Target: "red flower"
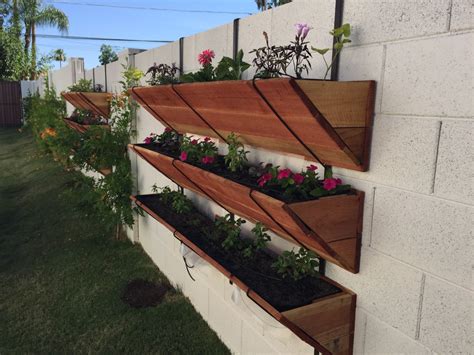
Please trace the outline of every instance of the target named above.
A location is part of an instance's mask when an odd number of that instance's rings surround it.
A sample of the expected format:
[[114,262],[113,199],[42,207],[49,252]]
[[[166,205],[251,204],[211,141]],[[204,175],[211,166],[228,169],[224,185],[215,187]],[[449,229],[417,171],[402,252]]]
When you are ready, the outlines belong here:
[[188,156],[187,152],[186,151],[182,151],[184,152],[181,152],[180,156],[180,160],[182,161],[186,161]]
[[283,169],[278,173],[277,178],[278,180],[282,180],[282,179],[290,177],[292,175],[292,171],[289,169]]
[[191,144],[194,145],[195,145],[199,142],[198,141],[197,139],[193,139],[192,141],[191,139]]
[[199,63],[204,66],[210,64],[211,64],[212,60],[215,56],[215,54],[213,50],[212,50],[209,49],[205,50],[199,54],[198,59]]
[[293,179],[297,185],[301,185],[303,182],[305,178],[304,177],[302,174],[297,173],[292,176]]
[[257,181],[258,185],[261,187],[263,187],[266,183],[272,179],[272,174],[270,173],[264,173]]
[[314,171],[318,169],[318,167],[312,164],[308,166],[307,165],[307,170]]
[[327,178],[323,180],[323,188],[328,191],[330,191],[334,189],[343,182],[338,178]]
[[214,161],[214,157],[210,156],[206,156],[204,157],[203,157],[201,161],[202,161],[203,164],[212,164]]
[[208,142],[212,139],[209,137],[205,137],[204,140],[206,142]]
[[170,132],[173,130],[169,127],[165,127],[164,131],[166,132]]
[[153,139],[150,135],[148,138],[147,136],[144,140],[144,143],[147,144],[151,144],[153,140]]

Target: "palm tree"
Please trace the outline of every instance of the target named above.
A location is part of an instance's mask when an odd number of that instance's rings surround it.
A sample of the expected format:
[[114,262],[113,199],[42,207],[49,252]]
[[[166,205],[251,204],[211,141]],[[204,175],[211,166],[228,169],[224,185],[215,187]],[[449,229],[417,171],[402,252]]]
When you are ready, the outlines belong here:
[[279,6],[285,4],[289,3],[293,0],[255,0],[256,3],[259,10],[264,11],[271,8]]
[[25,31],[25,53],[28,54],[31,45],[31,62],[32,66],[31,70],[30,79],[36,79],[36,26],[48,26],[57,28],[62,33],[67,33],[69,25],[68,19],[65,13],[51,5],[44,5],[42,0],[20,0],[20,15],[24,23]]
[[65,53],[63,49],[57,49],[53,51],[52,56],[53,60],[58,61],[59,61],[60,65],[60,69],[62,66],[62,62],[66,61],[66,57]]

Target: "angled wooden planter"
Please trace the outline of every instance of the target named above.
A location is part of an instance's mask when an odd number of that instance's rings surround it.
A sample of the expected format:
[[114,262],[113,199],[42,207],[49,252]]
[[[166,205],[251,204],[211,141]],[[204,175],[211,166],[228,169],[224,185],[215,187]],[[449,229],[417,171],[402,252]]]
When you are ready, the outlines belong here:
[[70,103],[75,107],[79,109],[87,110],[93,112],[95,115],[100,116],[107,118],[110,114],[110,100],[113,94],[109,93],[83,92],[61,92],[62,97]]
[[94,126],[95,127],[100,127],[104,129],[110,130],[111,129],[110,125],[106,124],[98,125],[89,125],[81,124],[73,120],[68,118],[64,118],[63,120],[68,126],[74,130],[75,130],[80,133],[83,133],[90,129],[90,127]]
[[227,81],[156,86],[152,87],[134,87],[131,91],[132,96],[159,121],[181,133],[191,133],[225,139],[232,132],[238,134],[244,143],[259,147],[291,154],[301,155],[312,161],[319,161],[325,164],[363,171],[368,169],[375,90],[375,81],[362,81],[342,82],[318,80],[297,80],[285,78],[248,81]]
[[246,285],[245,281],[238,278],[217,261],[210,256],[202,249],[156,213],[148,206],[139,200],[140,196],[132,196],[133,201],[151,216],[171,231],[173,235],[218,270],[245,293],[251,299],[279,322],[285,326],[301,339],[323,354],[352,354],[356,298],[354,293],[326,277],[320,277],[325,281],[335,286],[341,290],[339,293],[313,300],[311,304],[281,312],[271,305],[271,300],[265,300],[256,292]]
[[357,273],[359,269],[364,193],[354,190],[348,194],[325,197],[309,201],[293,203],[287,203],[246,186],[220,176],[187,163],[148,149],[140,145],[129,145],[130,148],[178,185],[185,187],[214,201],[231,212],[255,222],[260,221],[273,231],[284,238],[296,244],[302,245],[316,252],[322,257],[336,264],[353,273]]

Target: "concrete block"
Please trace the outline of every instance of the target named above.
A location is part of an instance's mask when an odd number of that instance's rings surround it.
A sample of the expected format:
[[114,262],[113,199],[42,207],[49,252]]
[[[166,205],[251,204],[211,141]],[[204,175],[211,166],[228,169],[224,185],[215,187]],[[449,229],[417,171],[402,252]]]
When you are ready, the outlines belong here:
[[357,45],[378,42],[382,42],[445,32],[447,29],[450,0],[442,0],[432,1],[428,0],[410,1],[403,1],[381,0],[376,1],[366,0],[346,0],[344,3],[344,11],[343,18],[345,23],[350,23],[353,27],[353,43]]
[[474,27],[473,21],[474,15],[474,6],[472,0],[453,0],[452,4],[450,26],[450,30],[453,31],[471,29]]
[[267,343],[262,335],[257,334],[251,326],[246,322],[242,322],[242,354],[272,354],[277,353],[273,347],[268,343]]
[[194,282],[189,276],[184,280],[184,285],[183,290],[184,294],[189,298],[194,307],[201,315],[207,322],[209,318],[209,289],[206,283],[200,278],[196,277],[197,273],[192,269],[189,270],[191,274],[195,280]]
[[95,84],[97,85],[101,85],[103,86],[103,90],[105,90],[106,82],[105,66],[99,66],[95,68],[94,67]]
[[242,321],[239,314],[223,300],[221,296],[214,293],[215,292],[209,291],[209,316],[208,320],[210,327],[217,331],[220,338],[232,352],[237,354],[242,352]]
[[137,188],[139,194],[151,194],[153,185],[156,184],[158,187],[169,186],[172,188],[176,188],[176,185],[164,175],[159,172],[145,160],[138,158],[137,161],[138,172],[137,177]]
[[[473,95],[472,80],[473,76],[472,63],[473,46],[468,45],[474,41],[474,33],[437,37],[387,45],[385,70],[383,87],[382,112],[386,113],[399,114],[463,117],[473,116],[473,111],[472,99]],[[398,7],[399,3],[394,3]]]
[[426,270],[460,285],[471,287],[471,274],[473,250],[471,245],[473,225],[474,209],[468,206],[463,205],[403,191],[379,187],[375,194],[374,212],[371,247],[421,269]]
[[384,49],[383,45],[371,45],[358,47],[356,46],[345,48],[340,55],[339,80],[343,81],[358,80],[376,80],[376,92],[375,111],[376,113],[380,112],[382,88],[382,79],[383,67]]
[[474,156],[473,143],[474,122],[472,121],[443,121],[439,145],[434,193],[438,196],[449,199],[470,204],[474,204]]
[[137,111],[137,131],[136,142],[143,143],[144,139],[152,133],[161,134],[165,127],[161,122],[156,119],[142,107],[140,105]]
[[360,355],[364,354],[366,331],[367,313],[362,310],[361,308],[357,307],[356,310],[355,326],[354,333],[354,338],[353,353],[356,355]]
[[472,353],[474,343],[473,316],[474,294],[467,290],[453,285],[427,275],[425,284],[420,327],[420,341],[430,348],[442,354],[468,354]]
[[165,255],[168,251],[166,247],[162,244],[158,236],[158,223],[153,218],[146,214],[138,217],[139,231],[139,240],[144,250],[163,273],[166,274],[166,259]]
[[333,170],[338,174],[398,187],[424,193],[431,193],[434,176],[440,122],[432,119],[420,119],[381,115],[376,115],[374,122],[371,156],[369,171],[364,173],[338,168]]
[[415,337],[422,276],[421,272],[369,248],[362,248],[361,259],[361,265],[359,274],[352,274],[332,264],[327,263],[327,276],[355,292],[357,296],[357,305],[373,315],[383,320],[393,327],[412,337]]
[[364,354],[372,354],[376,355],[381,354],[415,354],[419,355],[424,354],[431,354],[431,351],[418,342],[380,320],[370,315],[367,315],[367,320],[365,346]]

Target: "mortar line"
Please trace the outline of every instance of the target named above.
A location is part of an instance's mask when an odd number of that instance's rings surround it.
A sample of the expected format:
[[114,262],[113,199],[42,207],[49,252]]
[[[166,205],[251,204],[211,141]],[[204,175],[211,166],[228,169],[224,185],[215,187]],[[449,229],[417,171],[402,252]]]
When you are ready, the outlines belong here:
[[415,340],[419,340],[420,336],[421,319],[422,315],[423,300],[424,296],[424,291],[426,278],[426,274],[424,273],[423,272],[420,288],[419,304],[418,308],[417,317],[417,321],[415,335]]
[[373,187],[372,205],[371,214],[371,222],[369,234],[369,245],[367,246],[371,247],[372,243],[372,237],[373,229],[374,217],[375,205],[375,201],[376,187]]
[[[382,46],[382,61],[380,77],[380,85],[376,85],[378,86],[380,91],[379,98],[379,103],[378,101],[379,106],[378,108],[381,113],[382,111],[383,93],[384,79],[385,75],[386,59],[387,47],[384,43]],[[375,117],[376,113],[374,113]]]
[[389,116],[394,116],[402,118],[413,119],[415,118],[429,120],[436,120],[443,119],[441,120],[461,121],[472,122],[473,116],[457,116],[453,115],[445,116],[430,115],[414,114],[399,113],[389,112],[377,112],[376,115]]
[[441,137],[442,127],[442,121],[439,121],[439,126],[438,131],[437,142],[435,152],[434,170],[433,175],[431,189],[431,194],[434,194],[435,192],[436,177],[437,171],[438,162],[439,154],[439,149]]
[[450,32],[451,26],[452,16],[453,0],[450,0],[448,12],[447,17],[447,32]]

